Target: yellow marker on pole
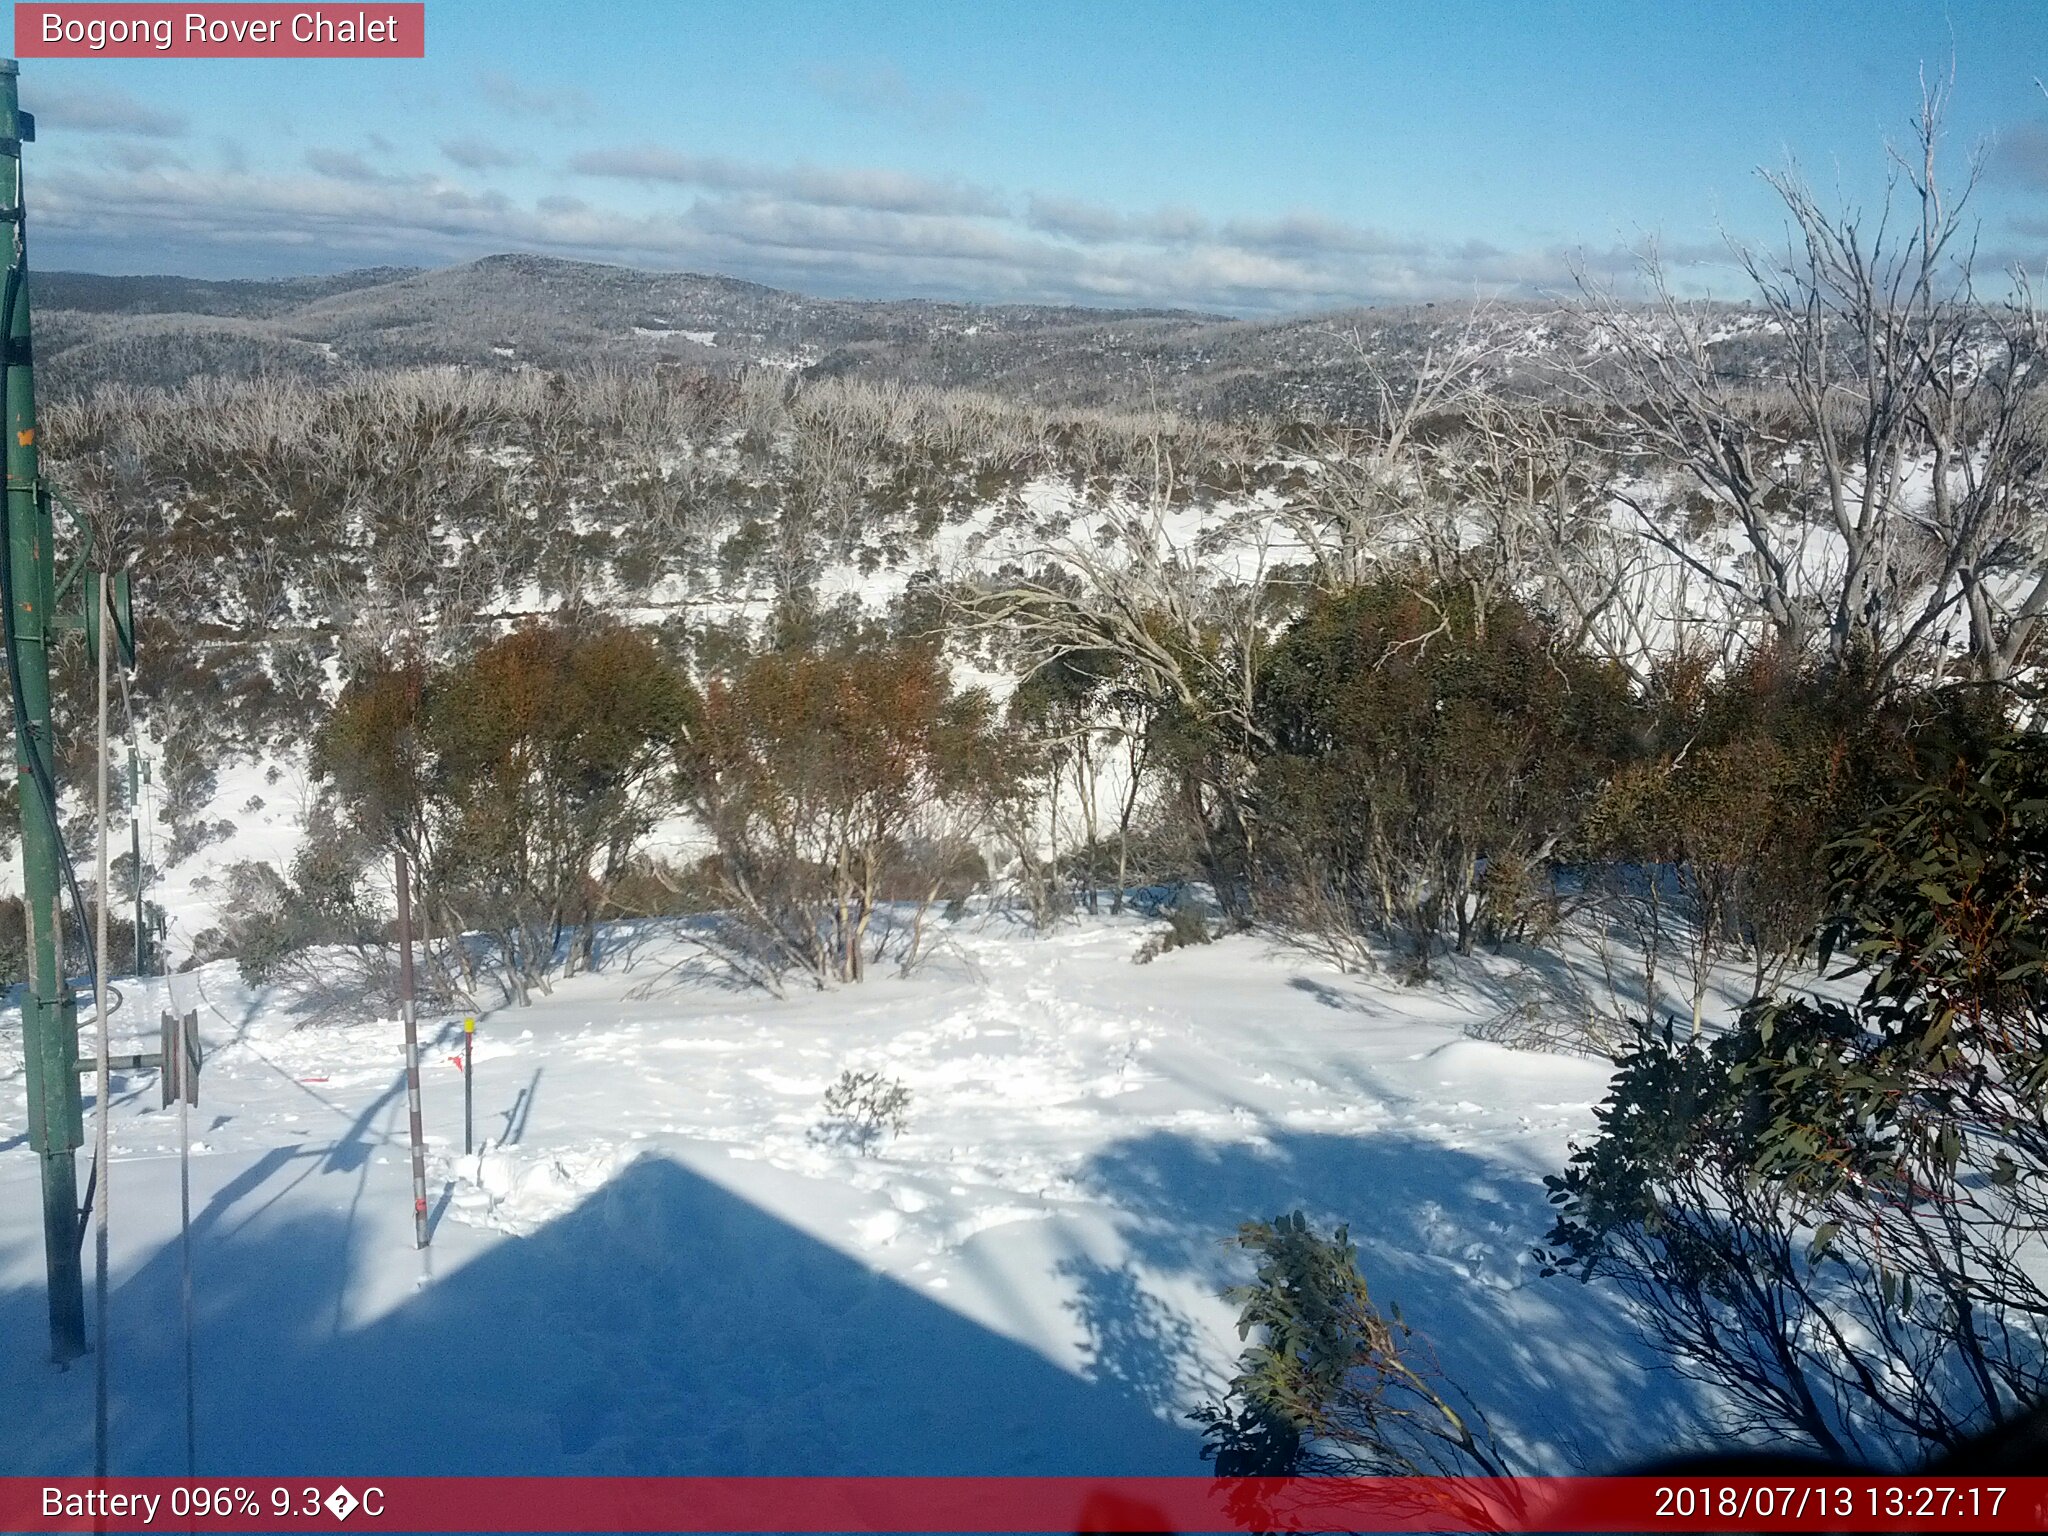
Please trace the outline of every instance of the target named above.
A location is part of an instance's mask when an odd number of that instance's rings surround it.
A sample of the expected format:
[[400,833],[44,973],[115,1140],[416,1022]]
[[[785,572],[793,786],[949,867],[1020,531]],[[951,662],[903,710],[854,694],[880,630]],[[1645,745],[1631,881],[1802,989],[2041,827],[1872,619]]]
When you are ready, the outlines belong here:
[[475,1017],[464,1017],[464,1053],[463,1058],[465,1125],[465,1155],[473,1152],[473,1043],[476,1025]]

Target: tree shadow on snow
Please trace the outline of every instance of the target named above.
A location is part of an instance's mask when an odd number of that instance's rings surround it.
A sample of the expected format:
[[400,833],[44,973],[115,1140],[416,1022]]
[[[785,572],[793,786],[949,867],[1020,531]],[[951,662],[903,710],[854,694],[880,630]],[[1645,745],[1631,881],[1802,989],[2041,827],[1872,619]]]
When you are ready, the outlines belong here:
[[[1398,1134],[1314,1135],[1274,1130],[1257,1141],[1223,1143],[1158,1132],[1107,1146],[1091,1159],[1079,1181],[1118,1209],[1131,1262],[1154,1275],[1179,1277],[1214,1295],[1249,1278],[1252,1265],[1227,1241],[1241,1223],[1301,1209],[1326,1231],[1346,1222],[1376,1304],[1401,1315],[1431,1347],[1448,1376],[1471,1393],[1506,1441],[1524,1451],[1540,1471],[1597,1471],[1703,1444],[1703,1406],[1690,1386],[1659,1366],[1613,1294],[1563,1277],[1542,1278],[1529,1252],[1551,1225],[1539,1172]],[[1103,1272],[1083,1278],[1082,1295],[1101,1298],[1108,1309],[1089,1323],[1099,1378],[1127,1383],[1143,1397],[1170,1371],[1164,1356],[1185,1351],[1186,1333],[1147,1311],[1157,1300]]]
[[1370,1012],[1372,1004],[1366,997],[1352,994],[1321,980],[1303,975],[1295,975],[1288,979],[1288,987],[1307,994],[1322,1006],[1341,1011]]
[[1222,1399],[1235,1361],[1210,1345],[1192,1319],[1154,1291],[1145,1273],[1129,1263],[1110,1265],[1078,1255],[1062,1261],[1056,1271],[1073,1289],[1066,1308],[1081,1326],[1089,1379],[1112,1385],[1145,1403],[1161,1416],[1181,1422],[1195,1406]]
[[[194,1247],[198,1323],[200,1472],[215,1475],[635,1474],[1199,1474],[1194,1435],[1157,1414],[1140,1367],[1086,1381],[793,1228],[738,1196],[669,1161],[645,1157],[539,1232],[499,1242],[374,1319],[353,1322],[344,1298],[352,1263],[410,1266],[411,1253],[352,1253],[343,1218],[274,1215],[202,1225]],[[173,1240],[115,1287],[112,1470],[124,1476],[184,1471],[177,1244]],[[17,1358],[0,1364],[0,1414],[11,1427],[0,1473],[53,1475],[90,1466],[92,1372]],[[0,1337],[39,1343],[46,1334],[41,1286],[0,1290]]]
[[640,919],[636,920],[618,920],[597,924],[592,937],[591,966],[593,970],[631,972],[650,948],[657,946],[664,938],[669,925],[659,920]]

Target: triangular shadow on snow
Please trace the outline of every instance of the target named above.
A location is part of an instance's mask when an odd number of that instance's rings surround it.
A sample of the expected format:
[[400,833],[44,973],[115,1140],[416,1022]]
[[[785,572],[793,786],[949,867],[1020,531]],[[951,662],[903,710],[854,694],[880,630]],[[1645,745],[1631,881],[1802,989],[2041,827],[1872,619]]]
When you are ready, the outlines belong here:
[[[629,1166],[577,1207],[529,1236],[501,1241],[379,1318],[350,1326],[341,1292],[356,1254],[342,1216],[215,1221],[195,1248],[200,1347],[200,1473],[218,1475],[635,1474],[1200,1475],[1195,1439],[1112,1375],[1093,1383],[850,1258],[677,1163],[649,1156]],[[184,1471],[176,1242],[159,1250],[114,1293],[113,1471],[124,1476]],[[0,1413],[11,1425],[4,1473],[53,1475],[89,1466],[92,1372],[15,1362],[0,1374]],[[0,1291],[0,1337],[38,1347],[45,1334],[44,1294],[32,1286]],[[160,1398],[132,1389],[143,1381],[165,1384]]]

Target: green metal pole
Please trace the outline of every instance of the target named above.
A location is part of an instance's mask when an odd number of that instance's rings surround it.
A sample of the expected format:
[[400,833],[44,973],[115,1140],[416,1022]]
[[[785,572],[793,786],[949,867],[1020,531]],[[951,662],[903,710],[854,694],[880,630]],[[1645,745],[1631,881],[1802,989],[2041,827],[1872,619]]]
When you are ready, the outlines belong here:
[[128,760],[128,786],[131,814],[131,856],[135,890],[134,894],[133,943],[134,972],[138,980],[147,975],[143,873],[140,831],[140,788],[139,753],[134,737],[134,726],[131,718]]
[[[75,1007],[64,976],[55,817],[42,783],[53,783],[48,646],[56,631],[51,610],[56,583],[51,515],[40,485],[27,282],[22,166],[23,118],[18,106],[18,64],[0,61],[0,235],[7,245],[4,328],[5,508],[12,650],[10,674],[19,690],[17,718],[27,722],[28,733],[16,732],[28,976],[22,1005],[31,1143],[41,1159],[52,1359],[61,1363],[82,1355],[86,1348],[75,1151],[83,1140]],[[29,754],[39,757],[45,774],[34,772]]]

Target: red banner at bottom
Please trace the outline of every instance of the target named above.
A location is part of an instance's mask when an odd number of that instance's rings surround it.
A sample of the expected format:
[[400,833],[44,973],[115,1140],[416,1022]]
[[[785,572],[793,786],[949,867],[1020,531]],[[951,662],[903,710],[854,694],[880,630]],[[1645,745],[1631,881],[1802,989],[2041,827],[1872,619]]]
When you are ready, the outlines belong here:
[[400,1478],[62,1479],[0,1478],[0,1529],[9,1532],[154,1531],[631,1532],[1267,1532],[2048,1531],[2048,1477],[1977,1479],[1830,1477],[1672,1477],[1538,1479],[1330,1478]]

